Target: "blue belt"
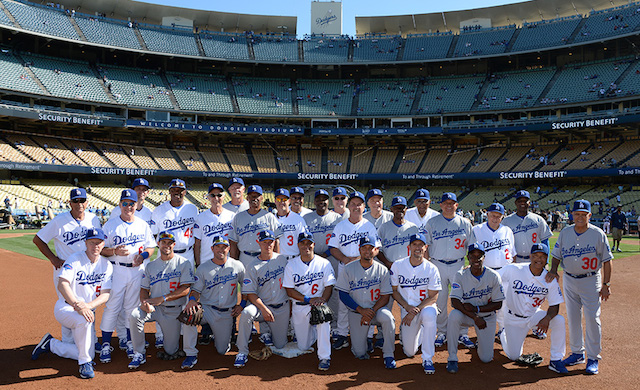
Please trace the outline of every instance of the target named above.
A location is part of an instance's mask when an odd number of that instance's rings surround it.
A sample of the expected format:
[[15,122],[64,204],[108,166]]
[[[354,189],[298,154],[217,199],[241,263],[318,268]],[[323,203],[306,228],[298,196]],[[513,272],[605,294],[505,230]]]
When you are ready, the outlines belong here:
[[529,318],[529,316],[525,316],[521,315],[515,313],[510,310],[508,310],[508,313],[513,315],[519,318],[521,318],[525,319]]
[[565,274],[571,277],[576,279],[580,279],[592,276],[597,274],[598,272],[596,271],[584,274],[579,274],[577,275],[569,273],[565,271]]
[[266,306],[268,306],[275,309],[281,308],[285,303],[284,301],[283,303],[279,304],[271,305],[273,304],[269,304]]
[[249,256],[256,256],[260,255],[261,252],[253,252],[243,251],[243,253]]
[[298,301],[294,303],[297,305],[303,306],[305,305],[309,305],[309,303],[301,302],[302,301]]
[[449,265],[454,264],[464,259],[465,258],[459,258],[461,259],[451,260],[436,260],[444,264]]
[[109,260],[113,265],[119,265],[125,267],[133,267],[133,264],[131,263],[122,263]]
[[516,255],[516,257],[527,259],[531,258],[529,257],[531,256],[526,256]]
[[185,249],[175,250],[174,249],[174,253],[184,253],[192,249],[193,248],[192,246],[190,247]]
[[225,312],[230,310],[230,308],[220,308],[214,305],[208,305],[212,308],[217,311],[221,312]]

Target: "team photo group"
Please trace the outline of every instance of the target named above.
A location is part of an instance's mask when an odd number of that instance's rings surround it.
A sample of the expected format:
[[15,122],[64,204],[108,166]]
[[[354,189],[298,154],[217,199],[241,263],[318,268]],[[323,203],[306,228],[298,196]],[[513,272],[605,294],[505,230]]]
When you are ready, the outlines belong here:
[[[122,190],[120,200],[106,223],[88,211],[89,201],[85,188],[74,188],[70,193],[70,211],[58,215],[36,234],[32,242],[52,264],[56,301],[53,311],[61,332],[60,340],[45,333],[30,355],[34,361],[47,354],[77,360],[81,379],[94,378],[94,364],[108,364],[118,348],[129,357],[128,369],[135,370],[155,359],[174,360],[183,371],[197,367],[199,349],[212,344],[220,356],[237,348],[237,354],[221,357],[238,369],[273,354],[291,358],[313,350],[318,356],[318,370],[330,371],[332,355],[349,348],[356,359],[368,359],[377,347],[382,350],[381,368],[396,369],[396,340],[407,358],[420,353],[424,373],[435,374],[434,359],[436,348],[447,348],[446,372],[458,373],[458,348],[473,349],[483,363],[492,362],[497,343],[508,359],[522,365],[537,366],[544,359],[538,354],[522,354],[526,336],[550,340],[549,369],[563,376],[570,366],[580,365],[586,374],[598,374],[601,357],[601,303],[609,298],[613,255],[604,231],[590,223],[592,205],[586,200],[574,200],[570,211],[573,223],[561,230],[554,246],[549,245],[552,232],[544,218],[530,211],[530,192],[516,191],[512,204],[493,203],[487,208],[486,221],[475,225],[459,211],[456,193],[445,193],[437,200],[442,211],[433,210],[428,189],[417,189],[411,205],[403,196],[393,196],[389,210],[384,210],[383,190],[373,188],[365,194],[340,187],[313,192],[313,209],[304,207],[305,189],[298,187],[276,189],[274,211],[265,209],[263,188],[233,177],[227,185],[212,183],[206,196],[211,208],[202,211],[185,200],[187,185],[181,178],[170,181],[167,200],[152,211],[144,203],[151,186],[145,178],[134,179],[130,188]],[[155,354],[145,335],[145,323],[155,322]],[[400,317],[393,316],[393,305],[399,307]],[[504,206],[516,209],[509,216]],[[476,338],[468,336],[473,326]],[[99,307],[103,317],[95,318]]]

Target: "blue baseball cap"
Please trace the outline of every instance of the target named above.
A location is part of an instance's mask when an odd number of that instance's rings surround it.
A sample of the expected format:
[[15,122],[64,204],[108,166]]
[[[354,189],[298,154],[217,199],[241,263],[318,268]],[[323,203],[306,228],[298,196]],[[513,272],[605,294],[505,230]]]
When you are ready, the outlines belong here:
[[183,180],[176,178],[177,179],[173,179],[170,183],[169,189],[176,188],[186,189],[186,184]]
[[255,192],[261,195],[263,194],[263,190],[261,186],[257,185],[250,185],[247,190],[247,194],[254,192]]
[[400,205],[407,206],[407,201],[405,197],[401,196],[397,196],[392,199],[391,207],[392,206]]
[[104,232],[101,228],[90,228],[89,230],[88,228],[85,238],[85,240],[94,239],[99,239],[103,241],[107,238]]
[[419,199],[430,200],[430,194],[428,190],[424,189],[418,189],[415,194],[415,199]]
[[540,243],[536,243],[538,244],[533,244],[533,247],[532,245],[530,254],[536,253],[540,253],[538,252],[545,253],[547,256],[549,253],[549,248],[546,244]]
[[382,191],[379,189],[370,189],[367,193],[366,198],[367,202],[371,197],[375,196],[379,196],[383,197]]
[[505,209],[503,205],[499,203],[493,203],[487,208],[487,212],[497,212],[503,215],[505,214]]
[[215,238],[214,236],[212,243],[212,247],[219,244],[223,244],[224,245],[229,246],[229,243],[227,239],[223,236],[216,236]]
[[130,200],[136,202],[138,201],[137,193],[135,191],[128,189],[124,189],[121,194],[120,201],[126,200]]
[[221,189],[219,190],[224,191],[224,187],[219,183],[213,183],[209,186],[208,191],[208,193],[215,189]]
[[174,242],[175,242],[175,238],[174,234],[169,231],[163,231],[158,234],[157,239],[158,242],[162,240],[170,240]]
[[468,253],[472,252],[474,250],[479,250],[484,253],[485,253],[485,251],[484,246],[480,243],[473,243],[468,246]]
[[359,242],[359,247],[365,246],[366,245],[370,245],[374,247],[376,246],[376,241],[370,237],[368,236],[364,237],[362,237]]
[[426,244],[426,239],[425,235],[421,233],[417,233],[410,236],[409,242],[411,243],[414,241],[419,240]]
[[344,187],[338,187],[333,190],[333,197],[340,195],[348,196],[347,191]]
[[304,195],[305,194],[304,190],[300,187],[293,187],[292,189],[291,187],[290,194],[292,195],[297,193],[300,194]]
[[355,191],[349,195],[348,199],[349,201],[354,198],[359,198],[363,200],[364,201],[366,200],[364,195],[360,192],[359,191]]
[[288,190],[284,188],[280,188],[275,191],[275,195],[276,199],[278,196],[285,196],[286,198],[290,198],[290,194]]
[[447,200],[452,200],[455,202],[459,202],[457,201],[457,197],[454,193],[448,192],[443,194],[440,203],[441,203]]
[[242,178],[236,177],[232,177],[230,180],[227,188],[228,188],[232,185],[237,183],[242,185],[243,187],[245,184]]
[[275,236],[273,232],[273,231],[266,229],[268,230],[266,230],[259,232],[258,237],[258,241],[271,240],[275,240]]
[[530,194],[528,191],[524,190],[520,190],[515,193],[514,198],[519,199],[517,198],[524,197],[530,200]]
[[572,212],[578,211],[591,212],[591,205],[589,201],[582,199],[583,200],[578,200],[574,202],[572,210]]
[[311,242],[315,242],[312,234],[308,232],[303,232],[299,234],[298,239],[298,243],[299,243],[305,240],[310,240]]
[[70,200],[79,199],[86,199],[87,197],[86,190],[83,188],[76,188],[70,191]]
[[323,195],[329,197],[329,193],[325,190],[324,189],[320,189],[316,191],[314,197],[315,198]]
[[147,180],[143,178],[138,178],[134,180],[131,187],[132,189],[136,189],[134,188],[141,185],[143,186],[146,186],[148,189],[151,188],[149,183],[148,180]]

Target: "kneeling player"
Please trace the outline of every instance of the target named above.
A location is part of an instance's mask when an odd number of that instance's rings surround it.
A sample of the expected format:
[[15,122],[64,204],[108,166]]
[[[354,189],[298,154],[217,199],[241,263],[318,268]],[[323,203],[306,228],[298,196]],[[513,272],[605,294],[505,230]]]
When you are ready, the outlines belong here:
[[[484,266],[484,248],[480,243],[469,244],[467,257],[469,261],[470,267],[459,271],[454,277],[450,294],[453,309],[449,315],[447,327],[447,334],[459,334],[461,327],[475,326],[478,341],[477,345],[478,355],[482,362],[487,363],[493,360],[494,351],[493,347],[494,341],[494,332],[497,318],[496,311],[502,307],[504,296],[502,289],[500,276],[496,271]],[[448,343],[448,350],[449,354],[447,366],[447,371],[451,373],[458,373],[458,360],[457,356],[458,348],[457,343]]]
[[[519,263],[507,265],[502,271],[502,282],[506,289],[505,293],[506,299],[505,328],[500,336],[503,349],[509,359],[515,360],[522,355],[524,341],[528,332],[535,327],[544,332],[550,331],[551,344],[550,348],[551,360],[548,369],[565,375],[568,371],[562,361],[566,349],[565,340],[566,331],[564,318],[558,314],[560,303],[564,302],[557,280],[553,279],[550,283],[545,280],[547,272],[545,268],[549,252],[548,246],[544,244],[533,244],[531,251],[531,263]],[[549,307],[547,311],[541,310],[540,306],[548,299]]]

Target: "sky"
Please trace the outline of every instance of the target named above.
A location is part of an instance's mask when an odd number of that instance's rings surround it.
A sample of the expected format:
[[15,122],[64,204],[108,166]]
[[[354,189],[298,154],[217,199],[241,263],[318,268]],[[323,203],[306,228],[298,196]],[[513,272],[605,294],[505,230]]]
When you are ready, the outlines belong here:
[[[449,0],[445,2],[433,0],[343,0],[343,34],[355,35],[355,16],[382,16],[429,13],[462,10],[522,2],[526,0],[485,0],[481,2],[477,0]],[[180,7],[225,12],[265,15],[298,16],[297,35],[300,37],[310,32],[310,18],[311,0],[279,0],[275,1],[263,0],[210,1],[194,0],[138,0],[150,3]]]

